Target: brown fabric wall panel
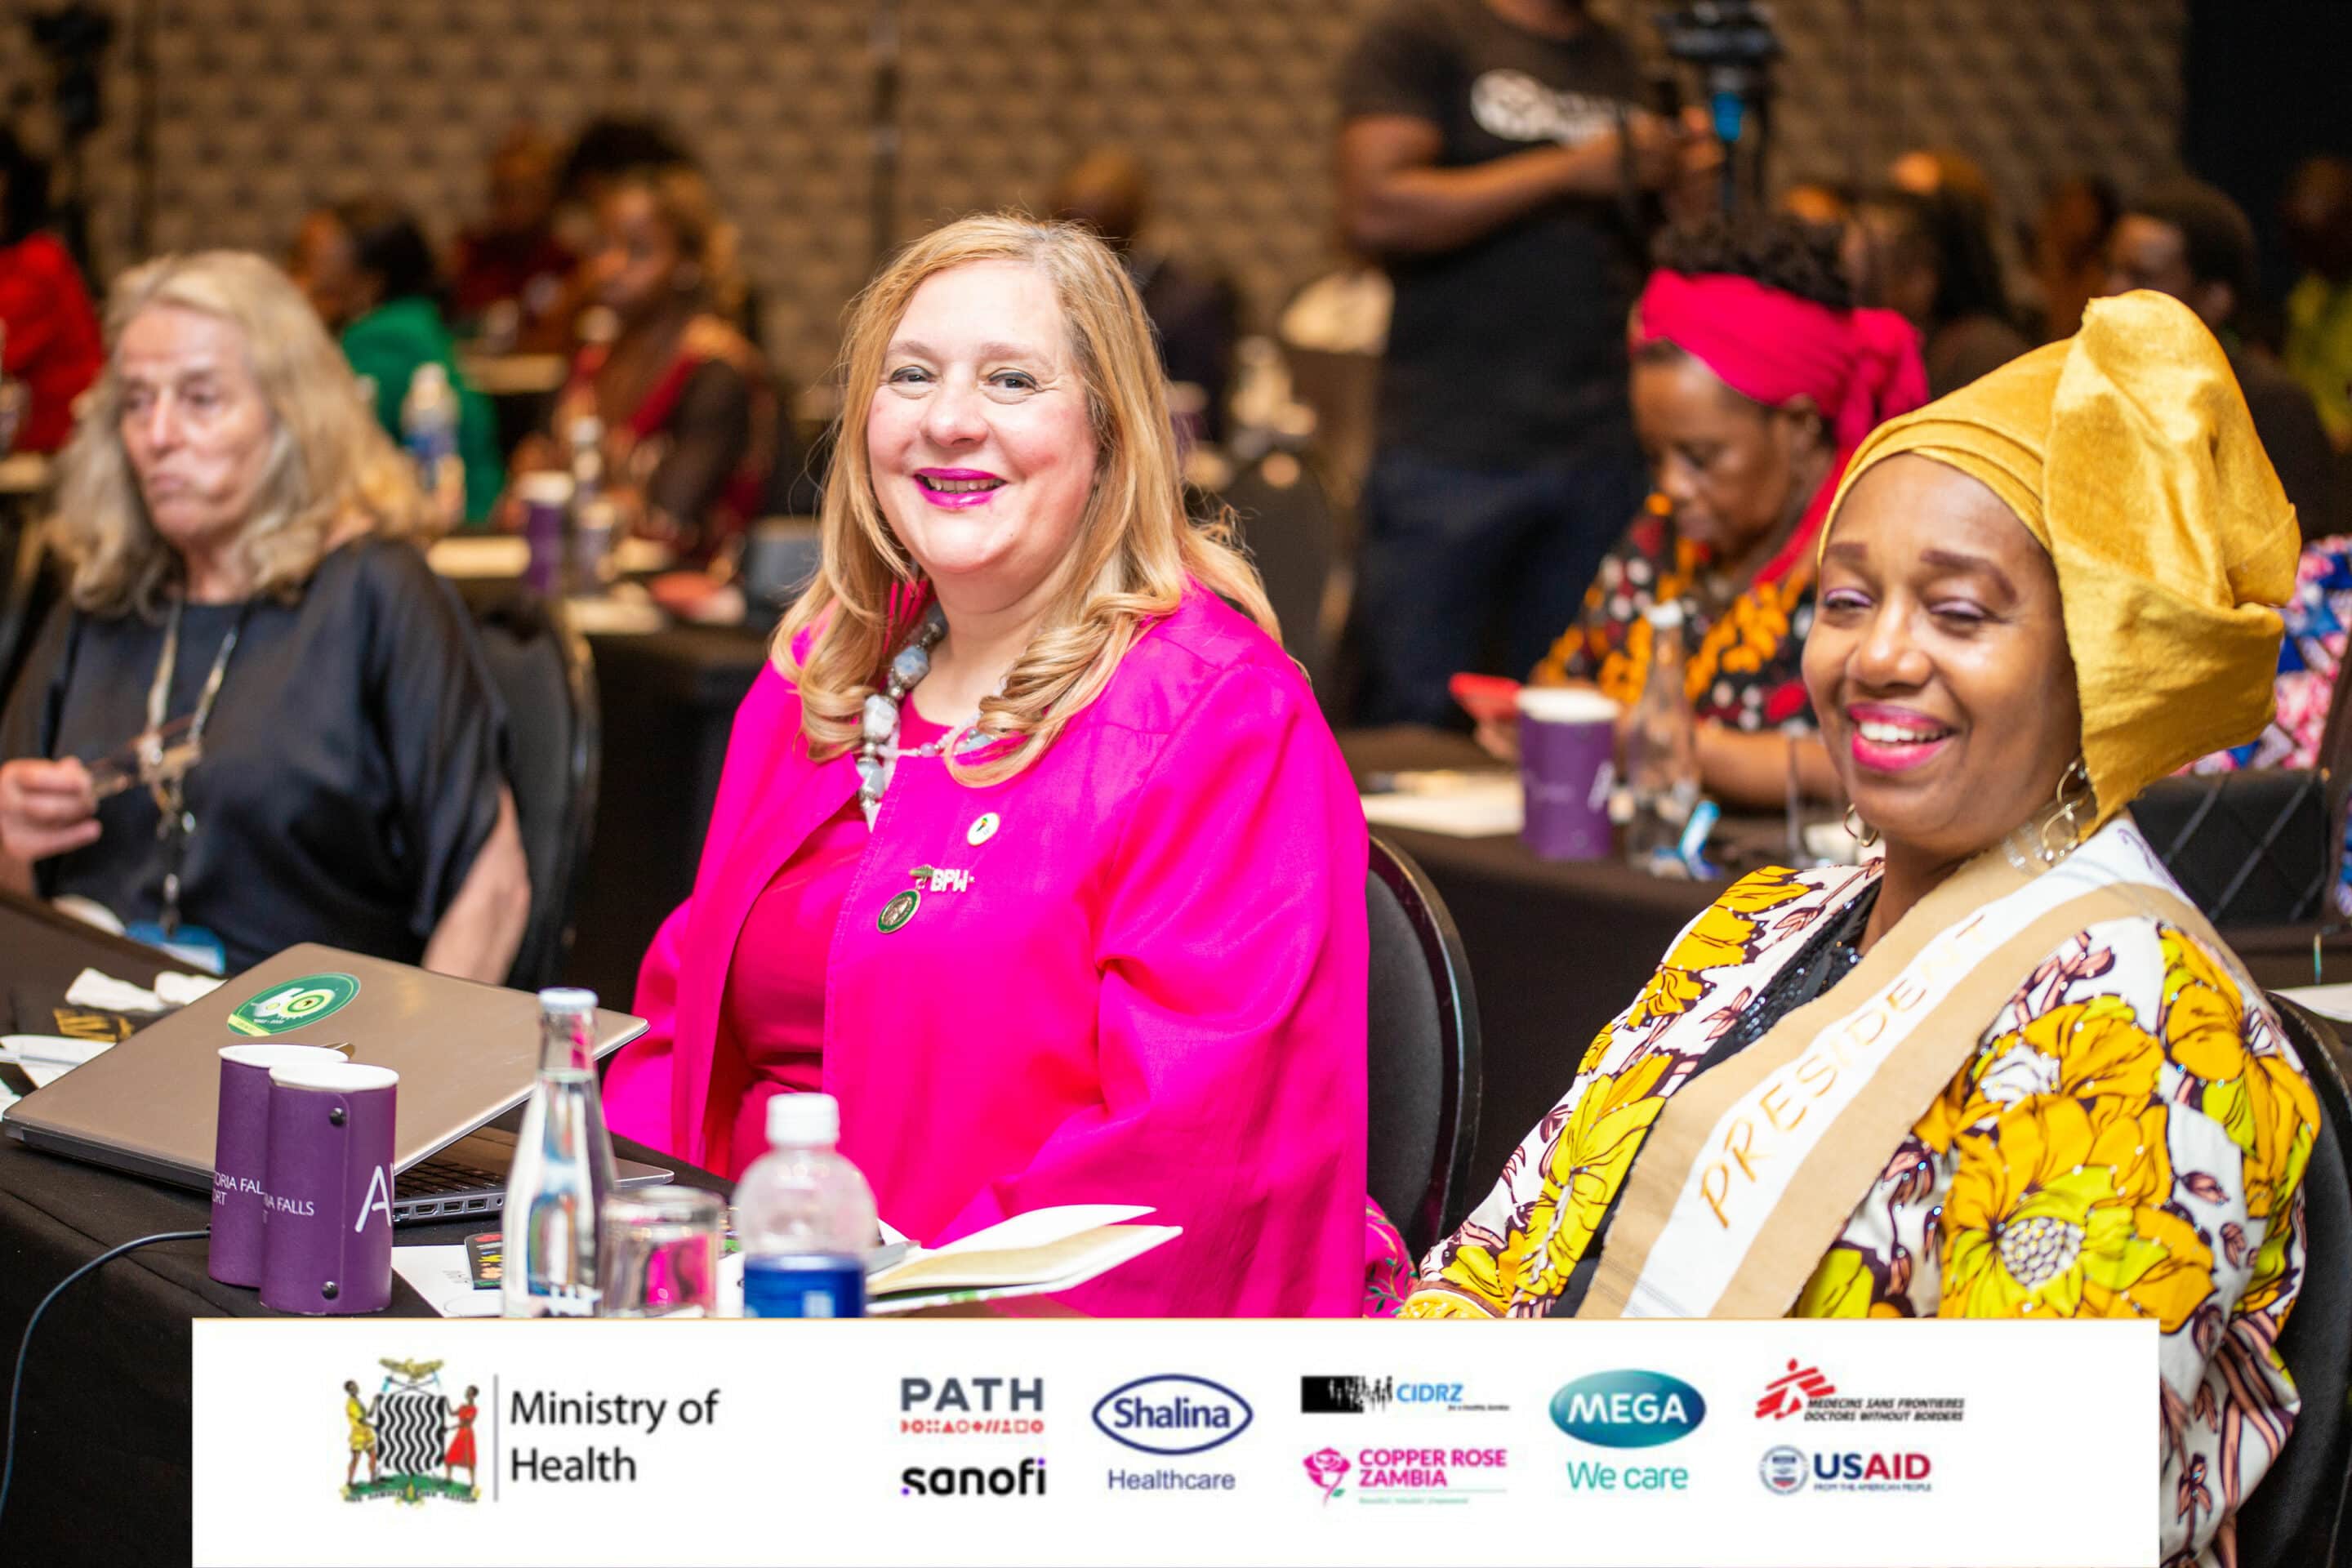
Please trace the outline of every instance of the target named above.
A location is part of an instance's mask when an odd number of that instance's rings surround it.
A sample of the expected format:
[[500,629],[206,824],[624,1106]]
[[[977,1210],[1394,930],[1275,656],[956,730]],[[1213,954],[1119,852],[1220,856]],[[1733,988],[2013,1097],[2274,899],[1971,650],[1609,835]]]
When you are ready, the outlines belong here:
[[[803,380],[831,363],[840,308],[871,264],[868,41],[872,0],[161,0],[147,10],[159,68],[152,246],[237,244],[281,254],[304,207],[379,184],[415,204],[440,238],[480,211],[484,155],[510,124],[528,118],[560,134],[598,110],[660,112],[700,152],[743,230],[772,353]],[[972,207],[1045,204],[1055,177],[1088,146],[1124,141],[1155,167],[1159,238],[1234,277],[1261,325],[1294,289],[1329,266],[1331,79],[1357,27],[1386,0],[900,0],[902,152],[892,214],[894,241]],[[2030,216],[2049,176],[2087,169],[2133,185],[2169,169],[2176,135],[2184,0],[1777,0],[1784,44],[1776,170],[1780,178],[1874,176],[1902,146],[1953,145],[1984,163],[2011,218]],[[130,261],[138,182],[129,154],[139,93],[126,27],[107,66],[109,123],[89,148],[95,240],[107,268]],[[47,68],[30,48],[0,49],[0,95],[43,100]],[[1654,59],[1647,4],[1601,4]]]

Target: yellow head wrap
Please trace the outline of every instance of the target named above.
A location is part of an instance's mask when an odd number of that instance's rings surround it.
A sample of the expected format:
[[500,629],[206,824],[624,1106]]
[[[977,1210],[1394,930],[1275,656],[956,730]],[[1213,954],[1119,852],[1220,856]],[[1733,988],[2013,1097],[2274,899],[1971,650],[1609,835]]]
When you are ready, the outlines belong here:
[[1906,451],[1934,458],[1984,482],[2019,518],[2053,560],[2082,712],[2082,752],[2102,824],[2151,784],[2198,756],[2254,738],[2271,718],[2284,604],[2295,584],[2299,531],[2221,348],[2189,309],[2166,296],[2142,291],[2091,303],[2077,335],[2031,353],[1957,392],[1878,427],[1855,452],[1833,502],[1824,544],[1850,488],[1873,464]]

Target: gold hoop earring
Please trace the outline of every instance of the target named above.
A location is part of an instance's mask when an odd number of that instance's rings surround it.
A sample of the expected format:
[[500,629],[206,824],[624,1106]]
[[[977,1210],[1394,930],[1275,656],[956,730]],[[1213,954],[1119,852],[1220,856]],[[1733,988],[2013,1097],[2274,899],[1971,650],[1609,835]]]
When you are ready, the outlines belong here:
[[1880,837],[1879,830],[1861,821],[1856,807],[1849,803],[1842,816],[1842,822],[1848,834],[1864,848],[1874,847]]
[[[2037,834],[2036,855],[2044,866],[2055,865],[2080,846],[2084,826],[2077,815],[2094,797],[2085,761],[2079,754],[2063,771],[2054,791],[2052,805]],[[2063,833],[2063,838],[2053,837]]]

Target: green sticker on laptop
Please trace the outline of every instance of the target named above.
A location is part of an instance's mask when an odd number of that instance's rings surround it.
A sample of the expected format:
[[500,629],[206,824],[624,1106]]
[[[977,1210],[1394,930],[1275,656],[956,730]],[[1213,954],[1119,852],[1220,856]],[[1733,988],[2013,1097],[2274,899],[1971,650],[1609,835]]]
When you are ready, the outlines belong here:
[[226,1024],[231,1030],[248,1037],[262,1037],[284,1034],[322,1020],[346,1006],[358,994],[362,984],[356,977],[344,973],[326,973],[301,976],[273,986],[247,999],[229,1015]]

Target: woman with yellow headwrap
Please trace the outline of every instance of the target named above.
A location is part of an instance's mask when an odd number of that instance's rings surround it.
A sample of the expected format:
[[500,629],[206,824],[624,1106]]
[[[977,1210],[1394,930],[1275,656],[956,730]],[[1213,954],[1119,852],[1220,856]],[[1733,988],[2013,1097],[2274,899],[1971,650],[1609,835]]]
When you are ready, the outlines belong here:
[[2172,1563],[2226,1553],[2236,1510],[2284,1444],[2297,1397],[2272,1347],[2301,1280],[2300,1184],[2319,1118],[2311,1087],[2261,993],[2171,880],[2122,809],[2148,782],[2264,724],[2298,532],[2219,346],[2184,307],[2142,292],[2092,305],[2082,331],[1877,431],[1856,453],[1827,525],[1805,679],[1838,773],[1883,858],[1857,868],[1760,872],[1738,883],[1685,931],[1634,1003],[1593,1041],[1565,1099],[1523,1143],[1493,1194],[1425,1259],[1405,1315],[2154,1317],[2161,1326],[2164,1554]]

